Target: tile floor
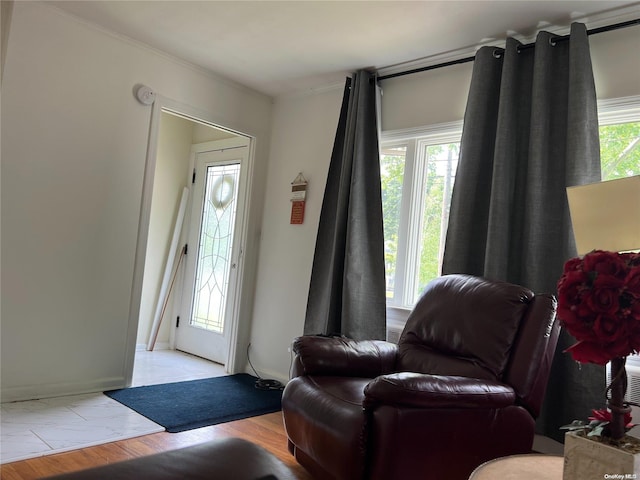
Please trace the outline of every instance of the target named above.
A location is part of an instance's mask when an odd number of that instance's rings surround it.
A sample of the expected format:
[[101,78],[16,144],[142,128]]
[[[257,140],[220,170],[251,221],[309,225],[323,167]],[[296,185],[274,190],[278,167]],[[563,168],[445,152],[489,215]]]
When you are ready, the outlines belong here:
[[[72,450],[161,431],[165,429],[101,393],[1,404],[0,409],[0,464]],[[223,366],[178,351],[160,350],[149,352],[142,350],[136,353],[132,386],[139,386],[190,380],[225,375]]]

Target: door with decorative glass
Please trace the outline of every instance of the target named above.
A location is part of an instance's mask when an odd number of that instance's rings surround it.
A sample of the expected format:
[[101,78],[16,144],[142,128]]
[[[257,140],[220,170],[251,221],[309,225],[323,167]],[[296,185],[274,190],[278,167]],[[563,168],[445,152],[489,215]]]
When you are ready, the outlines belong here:
[[242,173],[248,157],[249,146],[247,138],[238,138],[230,141],[208,143],[215,149],[208,150],[203,146],[196,146],[194,158],[194,180],[192,191],[183,295],[180,319],[176,333],[176,348],[222,364],[226,363],[231,328],[235,318],[235,306],[238,295],[238,271],[242,260],[241,239],[245,183]]

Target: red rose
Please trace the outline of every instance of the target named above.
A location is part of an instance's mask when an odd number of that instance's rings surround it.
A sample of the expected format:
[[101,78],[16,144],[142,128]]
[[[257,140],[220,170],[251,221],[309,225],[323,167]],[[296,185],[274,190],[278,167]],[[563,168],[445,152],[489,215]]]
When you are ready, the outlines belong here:
[[[592,324],[595,319],[595,315],[591,309],[586,306],[581,297],[586,290],[586,286],[589,281],[588,275],[580,270],[572,269],[570,266],[558,283],[558,317],[563,325],[569,332],[573,336],[578,340],[597,340],[592,328]],[[567,265],[571,264],[571,260],[565,264]]]
[[640,330],[640,301],[636,301],[630,306],[629,311],[629,317],[631,322],[636,322],[639,324],[638,327],[633,327]]
[[619,278],[624,278],[626,275],[628,267],[619,254],[615,252],[598,251],[594,251],[584,256],[583,261],[583,270],[586,272],[595,272],[599,275],[610,275]]
[[588,274],[578,270],[571,270],[563,275],[558,283],[558,301],[560,305],[576,305],[581,303],[581,294],[589,280]]
[[616,341],[621,336],[626,336],[626,329],[623,321],[621,321],[617,316],[605,314],[599,314],[597,317],[593,325],[593,330],[597,338],[600,343],[607,343]]
[[640,253],[623,253],[621,254],[620,255],[621,259],[631,268],[633,267],[640,266]]
[[583,303],[573,304],[558,303],[557,315],[563,327],[574,337],[578,340],[597,341],[598,339],[593,330],[593,325],[597,316],[592,310]]
[[597,315],[597,313],[592,310],[586,302],[575,306],[575,311],[577,316],[585,321],[592,323],[594,322]]
[[558,308],[558,317],[560,320],[562,327],[566,329],[570,334],[578,340],[595,341],[598,339],[593,329],[594,318],[587,318],[576,315],[577,309],[573,308],[569,309],[562,309]]
[[567,273],[571,271],[580,270],[582,269],[583,260],[579,257],[575,257],[565,262],[563,272]]
[[612,358],[607,352],[603,350],[600,344],[593,342],[580,341],[567,349],[566,352],[570,352],[574,360],[581,363],[593,363],[601,365],[606,365]]
[[631,268],[628,272],[624,282],[625,290],[638,301],[640,301],[640,266]]
[[631,342],[632,338],[631,334],[631,330],[629,327],[629,322],[625,320],[626,321],[618,321],[618,327],[616,330],[611,341],[606,346],[605,350],[613,357],[625,357],[634,352],[634,349]]
[[562,326],[577,340],[576,344],[567,349],[578,362],[604,365],[613,358],[622,357],[640,351],[640,254],[619,254],[615,252],[593,251],[582,258],[574,258],[567,261],[564,266],[563,274],[558,283],[558,305],[557,314]]
[[611,275],[601,274],[594,280],[592,289],[587,291],[583,296],[587,304],[596,312],[613,314],[619,309],[619,298],[623,284],[623,281]]

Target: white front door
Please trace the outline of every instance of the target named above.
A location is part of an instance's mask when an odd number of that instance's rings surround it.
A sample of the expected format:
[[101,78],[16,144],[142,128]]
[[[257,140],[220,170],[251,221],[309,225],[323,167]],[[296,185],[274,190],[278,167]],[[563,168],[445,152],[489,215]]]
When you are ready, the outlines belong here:
[[225,365],[229,348],[229,332],[236,320],[235,308],[238,292],[238,274],[242,257],[242,230],[245,187],[246,182],[244,172],[249,152],[249,139],[238,138],[230,141],[212,142],[195,146],[194,159],[195,182],[192,186],[191,210],[188,228],[188,251],[186,257],[183,298],[179,325],[176,330],[176,348]]

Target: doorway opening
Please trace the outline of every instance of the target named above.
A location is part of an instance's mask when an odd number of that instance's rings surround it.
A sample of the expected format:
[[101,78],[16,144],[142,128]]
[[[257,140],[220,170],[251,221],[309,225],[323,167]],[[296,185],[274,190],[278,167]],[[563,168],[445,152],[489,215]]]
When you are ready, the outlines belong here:
[[251,138],[163,107],[156,116],[157,140],[144,268],[142,276],[141,297],[135,350],[178,350],[222,364],[227,373],[232,373],[238,317],[236,307],[240,294],[245,214]]

